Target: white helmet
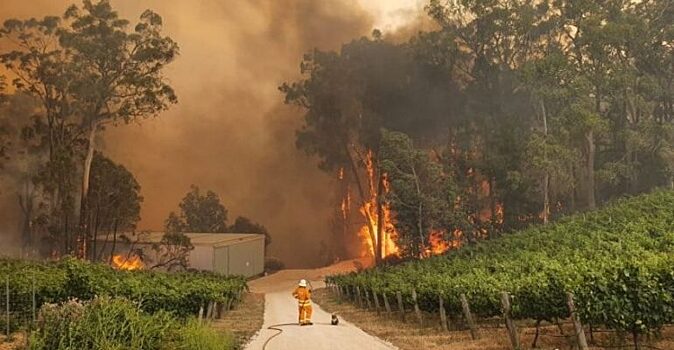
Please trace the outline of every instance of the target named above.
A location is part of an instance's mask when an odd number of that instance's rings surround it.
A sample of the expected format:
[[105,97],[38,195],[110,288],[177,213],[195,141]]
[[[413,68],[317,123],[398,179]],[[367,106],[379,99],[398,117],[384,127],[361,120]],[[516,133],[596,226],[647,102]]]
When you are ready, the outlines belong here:
[[299,282],[299,286],[302,287],[306,287],[307,285],[307,281],[305,279],[301,279]]

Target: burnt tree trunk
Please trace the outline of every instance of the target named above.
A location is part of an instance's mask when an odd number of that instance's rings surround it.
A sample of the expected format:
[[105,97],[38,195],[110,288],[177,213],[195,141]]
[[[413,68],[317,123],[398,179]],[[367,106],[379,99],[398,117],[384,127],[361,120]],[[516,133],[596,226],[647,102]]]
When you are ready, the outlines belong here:
[[[356,163],[349,149],[348,145],[345,144],[344,147],[349,160],[349,164],[353,174],[353,176],[357,186],[358,193],[361,199],[361,206],[366,209],[367,199],[363,186],[361,182]],[[375,229],[372,224],[373,219],[370,214],[368,210],[363,210],[364,214],[366,218],[368,230],[371,239],[373,243],[373,255],[375,260],[375,264],[378,264],[380,262],[381,258],[380,254],[378,254],[375,243],[377,238],[377,233]]]

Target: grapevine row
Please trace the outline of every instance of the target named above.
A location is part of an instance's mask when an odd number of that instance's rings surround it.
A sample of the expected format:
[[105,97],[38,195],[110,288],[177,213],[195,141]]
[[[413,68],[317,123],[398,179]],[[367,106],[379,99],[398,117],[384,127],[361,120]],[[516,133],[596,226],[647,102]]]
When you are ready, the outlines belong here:
[[465,296],[473,313],[482,318],[502,316],[502,293],[507,292],[511,296],[512,308],[510,312],[514,319],[552,320],[569,317],[566,293],[573,293],[578,314],[582,322],[636,335],[658,331],[664,324],[674,323],[674,191],[659,191],[630,199],[623,199],[601,210],[567,217],[551,225],[535,227],[497,239],[468,246],[439,257],[342,275],[329,276],[325,281],[344,290],[366,290],[391,297],[399,293],[406,304],[416,304],[421,310],[438,313],[438,298],[443,300],[446,313],[462,314],[461,295]]
[[0,260],[0,282],[7,285],[8,297],[12,302],[12,311],[30,310],[34,302],[38,308],[45,303],[60,303],[70,299],[89,300],[97,296],[122,297],[138,303],[142,310],[151,313],[161,310],[168,311],[180,317],[195,315],[209,303],[217,303],[221,305],[227,305],[236,301],[246,287],[246,279],[238,276],[223,276],[212,273],[169,273],[154,271],[123,271],[113,269],[106,265],[89,263],[70,258],[66,258],[56,262],[34,262],[18,260]]

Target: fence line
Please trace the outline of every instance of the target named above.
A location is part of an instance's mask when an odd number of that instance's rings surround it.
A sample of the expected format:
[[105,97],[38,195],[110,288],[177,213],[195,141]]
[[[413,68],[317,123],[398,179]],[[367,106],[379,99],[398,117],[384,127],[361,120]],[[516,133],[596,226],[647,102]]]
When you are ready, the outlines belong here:
[[36,292],[35,276],[27,272],[19,274],[12,274],[8,272],[0,273],[0,280],[4,282],[4,288],[2,288],[2,298],[4,302],[3,314],[0,323],[3,326],[2,331],[6,337],[10,337],[13,332],[24,330],[27,331],[33,329],[37,320],[37,314],[38,302]]
[[[511,295],[506,292],[500,293],[502,305],[502,315],[511,345],[514,350],[520,349],[520,334],[512,316]],[[566,293],[567,299],[568,310],[575,331],[572,337],[573,341],[580,350],[589,349],[585,338],[584,327],[580,320],[575,309],[574,302],[574,298],[572,293]],[[460,299],[462,310],[462,315],[473,340],[479,339],[479,329],[472,314],[469,301],[465,294],[461,294]],[[444,299],[440,294],[438,297],[438,310],[442,331],[449,331],[448,323],[449,319],[447,311],[444,304]],[[395,291],[396,300],[397,299],[400,321],[406,322],[405,315],[405,303],[402,291]],[[424,325],[417,295],[416,290],[412,290],[412,304],[420,326]],[[346,295],[346,299],[358,307],[364,309],[370,310],[371,308],[363,304],[359,293],[355,295]],[[335,298],[342,297],[338,292],[343,287],[337,284],[336,288],[327,288]],[[388,307],[388,301],[386,296],[386,292],[381,292],[385,303]],[[392,316],[387,306],[387,311],[386,316]],[[354,286],[356,290],[360,291],[360,287]],[[380,314],[377,306],[377,314]],[[348,290],[349,286],[344,287]]]

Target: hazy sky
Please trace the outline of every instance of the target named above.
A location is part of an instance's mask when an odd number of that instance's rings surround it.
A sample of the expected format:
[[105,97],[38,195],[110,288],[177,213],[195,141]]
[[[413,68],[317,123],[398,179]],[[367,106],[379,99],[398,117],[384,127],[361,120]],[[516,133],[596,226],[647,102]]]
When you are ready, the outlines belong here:
[[[99,143],[105,154],[129,168],[139,180],[145,200],[142,210],[140,229],[161,229],[164,220],[192,184],[217,192],[230,212],[230,222],[238,215],[245,215],[266,225],[272,233],[271,253],[296,266],[316,261],[316,252],[329,227],[328,218],[333,207],[333,192],[330,175],[317,170],[315,161],[294,148],[294,132],[301,122],[301,110],[282,105],[282,97],[277,88],[282,82],[298,78],[301,55],[312,48],[336,49],[343,43],[371,32],[376,27],[388,33],[421,15],[424,2],[415,0],[332,0],[322,1],[306,0],[194,1],[172,0],[112,0],[113,6],[134,23],[143,10],[151,8],[163,16],[166,33],[180,44],[180,57],[167,69],[167,76],[178,93],[179,103],[156,119],[106,130]],[[1,0],[0,19],[61,14],[72,1],[58,0]],[[298,241],[305,249],[298,249]]]

